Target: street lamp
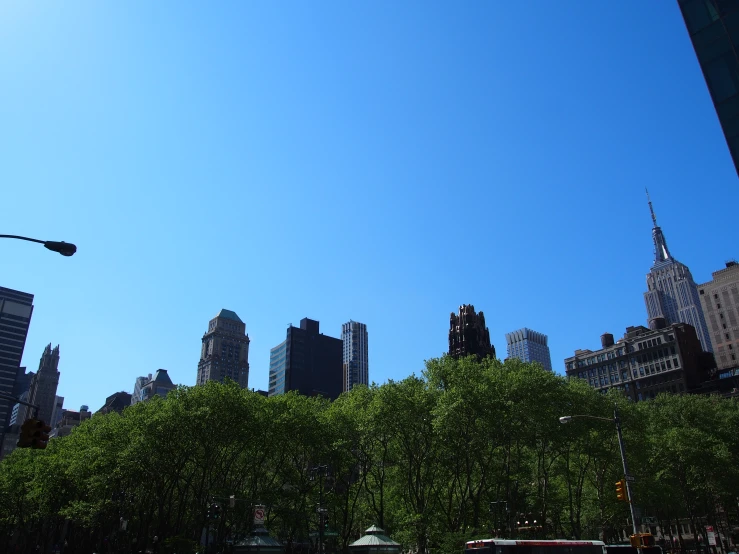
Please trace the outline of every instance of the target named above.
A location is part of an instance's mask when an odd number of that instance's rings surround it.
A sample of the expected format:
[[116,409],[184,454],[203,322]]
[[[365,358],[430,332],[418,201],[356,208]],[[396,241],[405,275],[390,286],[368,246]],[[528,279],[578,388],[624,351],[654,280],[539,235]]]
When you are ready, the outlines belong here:
[[614,414],[613,418],[609,418],[586,415],[579,415],[563,416],[558,419],[562,425],[568,423],[574,418],[585,418],[612,422],[615,423],[616,427],[621,457],[625,479],[627,498],[629,504],[632,522],[633,535],[638,535],[635,513],[635,508],[632,499],[631,487],[630,483],[632,478],[629,474],[627,464],[620,420],[617,406],[614,402]]
[[77,250],[76,244],[54,241],[46,241],[15,235],[6,235],[2,234],[0,238],[6,238],[22,240],[43,244],[49,250],[57,252],[66,257],[72,256]]
[[319,517],[319,526],[318,530],[319,538],[319,546],[318,550],[319,554],[323,554],[324,550],[324,522],[327,521],[327,510],[323,506],[323,490],[325,477],[328,475],[328,465],[319,465],[309,469],[311,482],[320,476],[319,487],[319,504],[317,510]]

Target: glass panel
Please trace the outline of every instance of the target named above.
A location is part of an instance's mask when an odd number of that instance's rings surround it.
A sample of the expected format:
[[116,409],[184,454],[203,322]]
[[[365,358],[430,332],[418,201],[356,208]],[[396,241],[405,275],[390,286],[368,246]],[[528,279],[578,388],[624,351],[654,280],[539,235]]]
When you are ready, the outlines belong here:
[[737,94],[737,77],[735,68],[736,64],[729,60],[727,56],[723,56],[705,66],[706,77],[714,100],[716,102],[720,102],[732,96]]
[[682,11],[689,33],[692,35],[709,25],[719,17],[716,11],[710,4],[710,0],[687,0],[682,6]]

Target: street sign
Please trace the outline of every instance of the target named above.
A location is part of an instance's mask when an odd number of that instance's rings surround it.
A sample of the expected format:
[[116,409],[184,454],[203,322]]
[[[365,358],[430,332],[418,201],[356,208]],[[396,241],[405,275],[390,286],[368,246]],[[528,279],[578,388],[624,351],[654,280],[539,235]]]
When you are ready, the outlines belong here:
[[260,505],[255,507],[254,514],[254,524],[259,525],[263,525],[264,523],[265,513],[264,506]]
[[625,478],[626,481],[630,482],[634,482],[635,480],[635,478],[634,477],[630,475],[626,475]]

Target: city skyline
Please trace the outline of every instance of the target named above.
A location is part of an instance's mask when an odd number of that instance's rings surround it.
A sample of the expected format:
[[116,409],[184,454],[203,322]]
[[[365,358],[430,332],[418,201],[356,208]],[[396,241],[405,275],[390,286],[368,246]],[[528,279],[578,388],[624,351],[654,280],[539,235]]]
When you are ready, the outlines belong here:
[[715,237],[734,236],[730,220],[719,209],[739,201],[736,172],[677,2],[649,3],[627,0],[592,10],[581,0],[566,10],[541,0],[524,16],[491,4],[394,6],[388,18],[389,4],[305,6],[231,4],[212,9],[145,4],[134,1],[126,5],[12,6],[0,20],[0,69],[15,76],[0,93],[0,115],[6,128],[0,177],[8,210],[3,232],[76,243],[79,251],[69,259],[27,242],[0,239],[1,286],[33,294],[35,306],[22,363],[32,369],[48,341],[62,345],[64,369],[57,393],[74,410],[83,403],[98,408],[114,391],[131,390],[136,378],[166,367],[173,382],[194,386],[204,326],[222,306],[234,310],[246,324],[251,339],[249,388],[267,390],[270,349],[284,340],[286,325],[310,314],[333,337],[349,317],[366,324],[372,335],[370,380],[381,383],[423,371],[423,361],[446,352],[449,312],[465,302],[482,309],[498,356],[505,351],[505,332],[524,327],[546,330],[555,372],[576,348],[596,348],[599,334],[646,321],[644,276],[653,258],[643,187],[648,186],[673,251],[701,284],[739,252]]

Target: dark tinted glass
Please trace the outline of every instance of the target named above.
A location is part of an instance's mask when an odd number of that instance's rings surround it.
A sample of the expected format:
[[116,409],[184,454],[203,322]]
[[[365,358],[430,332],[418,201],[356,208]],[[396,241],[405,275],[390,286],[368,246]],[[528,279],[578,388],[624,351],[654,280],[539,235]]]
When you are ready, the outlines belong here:
[[713,22],[718,19],[718,14],[715,8],[711,5],[710,0],[686,0],[681,6],[684,17],[689,31],[691,35],[699,31]]

